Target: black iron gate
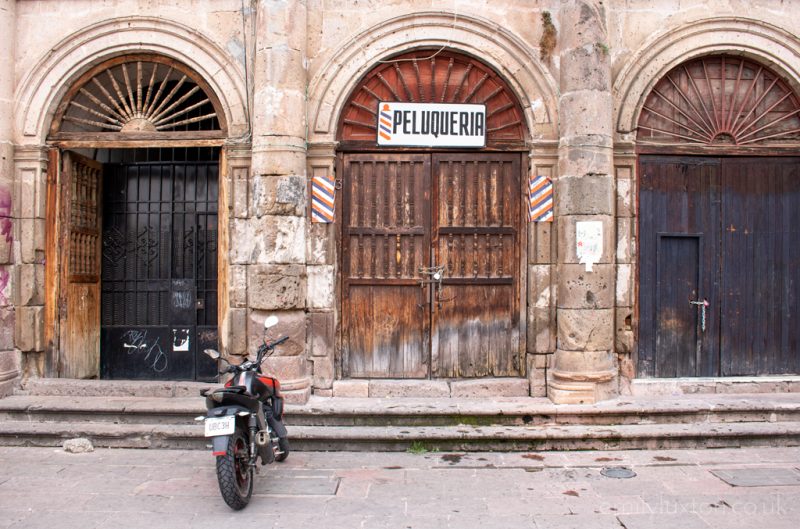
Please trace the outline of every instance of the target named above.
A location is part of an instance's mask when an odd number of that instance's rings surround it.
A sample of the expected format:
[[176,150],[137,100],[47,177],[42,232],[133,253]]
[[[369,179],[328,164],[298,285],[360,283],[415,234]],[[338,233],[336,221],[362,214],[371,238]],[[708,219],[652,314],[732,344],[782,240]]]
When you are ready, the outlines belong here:
[[205,347],[217,348],[217,253],[218,151],[176,149],[140,160],[104,164],[101,327],[101,369],[103,378],[166,380],[214,380],[217,366],[201,352]]

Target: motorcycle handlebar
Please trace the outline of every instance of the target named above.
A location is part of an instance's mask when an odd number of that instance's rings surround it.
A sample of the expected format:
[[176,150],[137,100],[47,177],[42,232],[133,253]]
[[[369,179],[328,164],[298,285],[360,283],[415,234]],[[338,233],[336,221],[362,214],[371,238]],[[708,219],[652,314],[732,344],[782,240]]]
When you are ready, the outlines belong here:
[[285,336],[270,344],[269,345],[268,347],[270,348],[274,348],[274,347],[283,343],[289,339],[289,337],[287,336]]

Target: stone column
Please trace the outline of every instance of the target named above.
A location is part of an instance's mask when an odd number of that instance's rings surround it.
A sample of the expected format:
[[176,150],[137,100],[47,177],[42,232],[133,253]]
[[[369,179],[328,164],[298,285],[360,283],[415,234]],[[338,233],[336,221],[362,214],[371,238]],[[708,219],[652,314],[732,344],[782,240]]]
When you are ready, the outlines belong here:
[[306,282],[305,249],[306,197],[306,44],[307,10],[305,0],[261,0],[257,3],[252,120],[252,162],[249,181],[246,217],[232,220],[231,257],[234,269],[244,264],[247,292],[247,350],[253,354],[262,340],[264,318],[270,314],[277,314],[282,322],[273,332],[277,335],[289,334],[290,340],[264,366],[278,377],[290,400],[304,402],[309,397],[311,381],[306,344]]
[[12,208],[14,161],[13,130],[14,76],[15,52],[15,0],[0,0],[0,47],[3,51],[3,58],[0,62],[0,397],[10,392],[19,374],[20,356],[14,349],[15,312],[13,304],[12,285],[14,274],[13,242],[14,224]]
[[[592,403],[615,396],[617,392],[617,370],[613,349],[615,276],[614,261],[615,227],[615,197],[613,171],[611,69],[604,6],[600,0],[563,0],[560,9],[560,86],[559,113],[560,133],[556,212],[558,227],[557,349],[551,367],[548,394],[555,403]],[[590,271],[578,259],[576,245],[576,224],[583,221],[598,221],[602,224],[603,250],[599,260]]]

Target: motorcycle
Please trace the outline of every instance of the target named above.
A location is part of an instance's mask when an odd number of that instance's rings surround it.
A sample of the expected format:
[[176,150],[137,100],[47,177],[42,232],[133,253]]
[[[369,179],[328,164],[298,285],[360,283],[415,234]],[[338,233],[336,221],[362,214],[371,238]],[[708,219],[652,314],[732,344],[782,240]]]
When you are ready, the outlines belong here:
[[259,458],[262,466],[276,461],[283,462],[289,455],[288,433],[283,421],[283,400],[278,379],[261,374],[261,363],[275,351],[275,347],[285,342],[288,335],[270,343],[266,339],[266,332],[278,323],[277,316],[269,316],[265,322],[265,338],[258,350],[254,361],[246,360],[238,365],[228,363],[216,350],[207,349],[203,352],[213,359],[227,363],[228,367],[219,374],[233,374],[222,388],[201,391],[206,400],[207,414],[196,419],[204,422],[205,436],[211,439],[212,452],[216,459],[216,473],[221,494],[225,502],[234,510],[243,509],[249,503],[253,489],[253,480]]

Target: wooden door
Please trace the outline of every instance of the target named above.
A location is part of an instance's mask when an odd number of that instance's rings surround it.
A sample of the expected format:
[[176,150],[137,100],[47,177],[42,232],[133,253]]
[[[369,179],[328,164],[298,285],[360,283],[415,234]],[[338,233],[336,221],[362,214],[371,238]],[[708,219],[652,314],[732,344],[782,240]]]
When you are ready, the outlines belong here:
[[[644,157],[640,158],[640,287],[639,374],[652,377],[727,376],[800,373],[800,326],[797,321],[800,303],[800,158],[730,158]],[[689,301],[708,301],[704,321],[702,305],[690,305]]]
[[100,236],[102,167],[99,163],[69,151],[62,155],[60,193],[61,215],[59,313],[59,347],[58,376],[69,378],[89,378],[98,376],[100,356]]
[[433,375],[443,377],[518,376],[521,372],[521,358],[519,354],[519,253],[518,239],[520,216],[520,157],[516,154],[454,154],[434,154],[432,168],[435,184],[433,211],[434,216],[433,265],[443,268],[442,288],[434,291],[432,337]]
[[721,372],[722,376],[800,373],[800,236],[800,158],[729,158],[723,160],[722,188],[721,311]]
[[520,156],[516,154],[345,154],[342,161],[344,186],[342,239],[343,333],[343,362],[347,376],[399,378],[517,376],[523,372],[519,342],[519,288]]
[[[718,298],[719,202],[720,163],[718,159],[697,157],[661,157],[641,156],[640,161],[640,197],[639,218],[640,274],[639,375],[652,377],[716,376],[719,370],[719,302]],[[709,306],[697,305],[707,301]]]
[[342,254],[344,344],[343,359],[348,375],[352,377],[422,378],[429,376],[429,308],[430,286],[423,283],[422,267],[428,266],[430,258],[430,156],[418,154],[348,154],[343,157],[344,184]]

